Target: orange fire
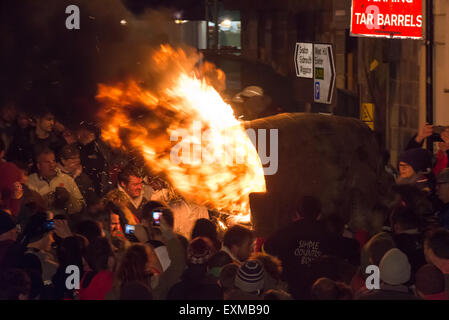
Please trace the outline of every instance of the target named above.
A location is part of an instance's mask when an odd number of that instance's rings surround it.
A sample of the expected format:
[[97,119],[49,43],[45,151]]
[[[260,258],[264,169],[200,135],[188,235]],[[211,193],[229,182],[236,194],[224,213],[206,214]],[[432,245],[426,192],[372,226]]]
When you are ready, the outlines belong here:
[[266,192],[263,168],[256,150],[241,124],[235,117],[231,106],[223,101],[214,86],[223,88],[224,73],[206,62],[198,66],[198,55],[188,55],[185,51],[167,46],[162,47],[152,55],[151,75],[158,82],[150,88],[144,84],[131,80],[113,85],[100,84],[97,97],[103,107],[99,115],[102,125],[102,136],[105,141],[115,147],[137,150],[143,155],[147,164],[155,174],[163,175],[185,199],[215,210],[232,214],[234,222],[250,222],[249,196],[251,192]]

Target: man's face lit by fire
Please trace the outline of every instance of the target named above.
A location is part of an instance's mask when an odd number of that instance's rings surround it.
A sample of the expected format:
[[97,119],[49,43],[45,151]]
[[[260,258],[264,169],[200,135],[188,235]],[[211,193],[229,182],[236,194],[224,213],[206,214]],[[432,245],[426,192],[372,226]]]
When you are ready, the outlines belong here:
[[55,123],[54,118],[55,117],[51,114],[48,114],[44,116],[37,119],[37,123],[36,123],[38,128],[43,131],[46,132],[50,133],[53,129]]
[[121,184],[122,187],[131,198],[136,198],[140,196],[142,192],[143,186],[143,179],[135,176],[130,176],[129,181],[126,185],[123,181]]
[[120,231],[120,220],[118,215],[113,213],[111,214],[110,215],[110,231],[111,235],[113,235],[117,232]]
[[40,176],[44,177],[45,178],[51,178],[55,176],[56,174],[56,164],[55,157],[54,153],[44,153],[40,155],[39,156],[37,166]]
[[246,261],[254,250],[254,239],[252,238],[246,238],[244,242],[239,246],[234,246],[234,250],[233,250],[236,257],[241,261]]
[[399,165],[399,170],[401,179],[402,178],[408,178],[412,177],[415,173],[414,169],[408,164],[404,162],[400,162]]

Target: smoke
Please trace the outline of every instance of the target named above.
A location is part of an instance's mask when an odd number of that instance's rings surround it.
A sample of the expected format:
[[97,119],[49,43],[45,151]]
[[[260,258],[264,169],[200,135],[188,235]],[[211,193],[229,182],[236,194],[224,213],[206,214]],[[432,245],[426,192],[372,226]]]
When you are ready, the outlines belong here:
[[[180,45],[178,26],[173,23],[173,9],[163,9],[156,11],[148,10],[137,17],[127,10],[120,0],[2,0],[0,6],[0,36],[2,40],[0,80],[2,103],[13,102],[19,108],[31,114],[37,114],[45,110],[50,110],[62,121],[69,125],[84,120],[94,121],[98,108],[95,98],[98,83],[111,83],[124,80],[131,77],[139,81],[158,82],[148,71],[151,52],[161,44]],[[68,16],[64,11],[68,5],[77,5],[80,10],[80,30],[67,30],[64,24]]]

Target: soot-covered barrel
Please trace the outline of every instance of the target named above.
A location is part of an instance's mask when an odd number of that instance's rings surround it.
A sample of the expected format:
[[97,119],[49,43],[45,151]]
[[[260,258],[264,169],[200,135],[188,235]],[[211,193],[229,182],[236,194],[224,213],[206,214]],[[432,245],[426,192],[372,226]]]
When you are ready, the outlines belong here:
[[[346,223],[350,222],[362,228],[370,224],[372,208],[389,197],[391,182],[387,179],[383,166],[382,155],[373,133],[364,123],[352,118],[315,114],[297,113],[290,114],[286,113],[246,122],[246,128],[265,129],[268,145],[265,149],[270,150],[270,144],[276,143],[275,139],[268,139],[270,129],[278,130],[277,148],[272,149],[277,153],[277,173],[266,176],[267,194],[251,194],[250,198],[253,223],[258,236],[266,236],[280,227],[289,223],[288,212],[296,206],[301,196],[312,195],[320,200],[323,208],[322,212],[323,216],[338,215]],[[275,154],[266,158],[276,162]]]

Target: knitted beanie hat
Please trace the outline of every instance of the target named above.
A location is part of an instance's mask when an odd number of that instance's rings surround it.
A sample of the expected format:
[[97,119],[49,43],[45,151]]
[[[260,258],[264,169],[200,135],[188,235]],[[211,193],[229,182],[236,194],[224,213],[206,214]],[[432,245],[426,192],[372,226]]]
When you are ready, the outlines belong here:
[[427,170],[427,169],[432,167],[432,156],[430,152],[424,149],[420,148],[413,149],[407,150],[401,154],[399,158],[399,162],[404,162],[408,164],[413,168],[416,173]]
[[380,272],[380,276],[381,280],[388,284],[393,285],[400,285],[405,283],[409,281],[411,274],[411,266],[406,255],[400,250],[396,248],[393,248],[385,253],[384,257],[381,260],[379,266]]
[[236,287],[240,289],[245,292],[253,292],[264,289],[264,282],[265,274],[264,269],[262,263],[257,260],[248,260],[242,265],[240,267],[236,275],[234,283]]

